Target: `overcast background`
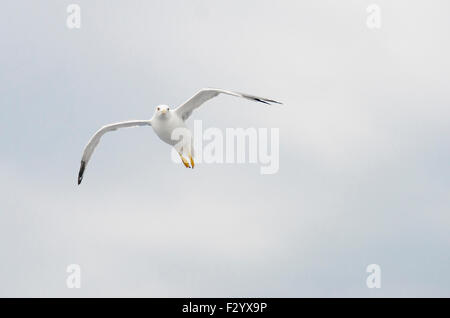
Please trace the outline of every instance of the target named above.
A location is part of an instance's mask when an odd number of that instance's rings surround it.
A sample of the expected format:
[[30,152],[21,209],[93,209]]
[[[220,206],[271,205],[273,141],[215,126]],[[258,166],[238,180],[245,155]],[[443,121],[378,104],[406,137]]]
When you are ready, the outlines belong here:
[[[68,1],[8,1],[2,1],[0,13],[0,128],[0,296],[87,296],[200,297],[405,296],[450,296],[450,96],[449,87],[450,25],[448,1],[379,1],[383,21],[379,31],[366,27],[367,7],[373,1],[203,1],[76,1],[81,7],[81,30],[66,28]],[[274,175],[260,175],[258,164],[200,164],[192,171],[170,161],[170,148],[159,140],[150,128],[129,129],[107,135],[93,156],[81,186],[75,185],[83,148],[94,131],[105,124],[128,119],[149,119],[158,103],[176,107],[204,86],[237,90],[284,101],[284,107],[271,107],[225,96],[212,101],[192,116],[203,119],[203,127],[280,128],[280,171]],[[381,265],[383,286],[379,289],[366,288],[366,266],[373,263]],[[66,288],[66,267],[73,263],[81,265],[81,289]]]

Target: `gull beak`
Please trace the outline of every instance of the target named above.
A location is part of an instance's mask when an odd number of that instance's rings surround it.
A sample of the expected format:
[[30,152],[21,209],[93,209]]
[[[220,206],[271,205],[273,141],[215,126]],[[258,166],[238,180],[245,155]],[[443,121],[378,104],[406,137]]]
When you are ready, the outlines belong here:
[[161,114],[166,114],[167,112],[166,108],[165,110],[164,108],[161,112],[163,113]]

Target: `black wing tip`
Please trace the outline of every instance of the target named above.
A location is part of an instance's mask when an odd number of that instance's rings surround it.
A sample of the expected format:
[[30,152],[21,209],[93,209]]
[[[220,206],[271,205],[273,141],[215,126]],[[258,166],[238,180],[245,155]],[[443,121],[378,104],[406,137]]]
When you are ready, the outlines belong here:
[[265,104],[267,105],[271,105],[270,104],[268,101],[257,98],[254,99],[254,100]]
[[263,104],[271,105],[273,103],[277,104],[281,104],[283,103],[274,100],[266,99],[264,99],[255,97],[253,98],[252,99],[258,102],[265,103]]
[[269,99],[265,99],[266,102],[271,103],[278,104],[282,105],[284,103],[280,102],[273,100]]
[[85,161],[81,161],[80,170],[79,169],[78,180],[78,185],[80,185],[82,181],[84,172],[86,165]]

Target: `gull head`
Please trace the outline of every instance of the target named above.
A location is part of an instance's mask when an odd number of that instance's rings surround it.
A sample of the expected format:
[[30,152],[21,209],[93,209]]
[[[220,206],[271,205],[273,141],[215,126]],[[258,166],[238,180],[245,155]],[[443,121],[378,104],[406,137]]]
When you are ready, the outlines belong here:
[[169,114],[169,110],[170,110],[169,106],[165,105],[159,105],[158,107],[157,105],[155,112],[155,116],[160,117],[165,117]]

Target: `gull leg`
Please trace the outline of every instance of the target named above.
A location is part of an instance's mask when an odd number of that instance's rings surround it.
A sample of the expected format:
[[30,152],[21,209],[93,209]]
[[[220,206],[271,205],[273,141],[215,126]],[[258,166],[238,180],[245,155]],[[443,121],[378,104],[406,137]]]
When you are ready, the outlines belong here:
[[183,163],[186,168],[190,168],[189,162],[185,159],[181,153],[179,153],[181,159]]
[[194,162],[192,155],[190,153],[189,157],[192,170],[193,169],[195,165]]

